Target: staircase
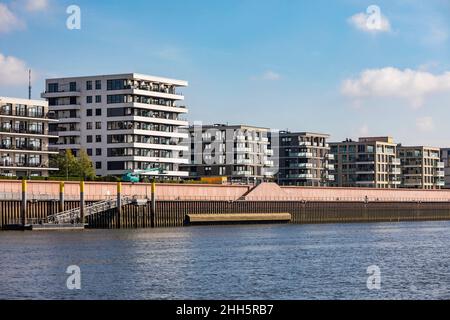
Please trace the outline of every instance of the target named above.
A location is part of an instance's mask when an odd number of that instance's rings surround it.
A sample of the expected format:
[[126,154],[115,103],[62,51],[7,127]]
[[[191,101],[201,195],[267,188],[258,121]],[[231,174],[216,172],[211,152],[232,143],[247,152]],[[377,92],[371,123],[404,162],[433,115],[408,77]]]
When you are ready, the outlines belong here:
[[[65,211],[52,215],[48,216],[47,221],[48,224],[77,224],[81,223],[80,219],[81,215],[81,209],[79,208],[69,210]],[[84,216],[86,217],[107,211],[111,209],[117,208],[117,198],[113,198],[115,199],[106,200],[94,203],[94,204],[84,207]],[[121,202],[122,206],[130,204],[136,200],[132,197],[121,197]]]

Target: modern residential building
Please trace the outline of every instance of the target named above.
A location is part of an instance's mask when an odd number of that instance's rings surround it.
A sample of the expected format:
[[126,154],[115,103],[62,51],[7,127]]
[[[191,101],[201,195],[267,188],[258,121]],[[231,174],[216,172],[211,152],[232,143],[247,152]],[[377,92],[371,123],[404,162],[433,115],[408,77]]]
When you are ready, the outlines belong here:
[[58,170],[58,168],[49,168],[49,155],[58,152],[52,152],[48,150],[49,139],[54,137],[50,136],[48,132],[49,124],[57,122],[49,111],[47,101],[30,100],[2,97],[0,97],[0,176],[15,176],[20,177],[43,176],[48,176],[50,170]]
[[273,154],[272,150],[268,149],[269,142],[268,135],[269,129],[244,125],[231,125],[218,124],[202,126],[200,125],[189,126],[190,141],[187,142],[189,149],[190,164],[181,168],[184,170],[189,170],[191,178],[197,178],[215,176],[227,177],[230,182],[243,183],[255,183],[272,178],[269,170],[273,167],[273,162],[270,158]]
[[405,146],[399,145],[397,149],[401,161],[402,179],[402,187],[406,188],[427,189],[439,189],[445,186],[444,176],[445,178],[444,168],[444,164],[440,159],[440,148],[427,147],[423,146]]
[[325,134],[305,132],[295,132],[281,131],[279,134],[279,171],[277,175],[277,180],[280,185],[305,186],[330,186],[334,181],[334,166],[331,162],[334,156],[330,153],[330,148],[327,142],[329,135]]
[[348,140],[337,143],[330,143],[331,151],[334,155],[335,159],[336,180],[333,186],[344,187],[359,187],[382,188],[400,188],[401,178],[400,160],[397,156],[397,144],[389,137],[367,137],[361,138],[357,141]]
[[189,136],[185,133],[179,132],[178,128],[189,124],[182,116],[188,112],[187,107],[177,104],[185,98],[181,93],[177,91],[179,87],[185,87],[189,84],[185,81],[132,73],[123,74],[51,79],[46,79],[46,91],[41,95],[48,100],[50,110],[54,112],[59,120],[58,124],[53,124],[50,130],[60,137],[53,144],[60,150],[71,149],[76,155],[80,149],[85,149],[94,162],[97,175],[122,175],[125,171],[146,170],[158,168],[162,171],[147,171],[145,174],[171,178],[186,177],[188,172],[179,171],[179,165],[187,162],[179,154],[187,149],[180,145],[180,140]]
[[441,161],[443,162],[444,166],[444,174],[445,188],[450,188],[450,148],[442,148],[441,151]]

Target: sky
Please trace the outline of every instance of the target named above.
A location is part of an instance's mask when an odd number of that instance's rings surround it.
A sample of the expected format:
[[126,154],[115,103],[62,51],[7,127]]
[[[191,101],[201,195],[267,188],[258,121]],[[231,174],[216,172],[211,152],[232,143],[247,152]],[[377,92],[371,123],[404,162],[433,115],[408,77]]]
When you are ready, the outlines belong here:
[[[189,81],[189,87],[182,90],[189,110],[189,120],[210,123],[246,124],[284,130],[329,133],[331,142],[362,136],[393,136],[396,142],[411,145],[450,147],[450,131],[446,119],[450,119],[450,0],[333,0],[188,0],[132,0],[128,1],[110,0],[0,0],[0,96],[27,97],[28,68],[33,69],[33,98],[40,98],[45,78],[134,72],[185,80]],[[70,5],[77,5],[81,11],[80,29],[69,29],[66,22],[71,14],[66,11]]]

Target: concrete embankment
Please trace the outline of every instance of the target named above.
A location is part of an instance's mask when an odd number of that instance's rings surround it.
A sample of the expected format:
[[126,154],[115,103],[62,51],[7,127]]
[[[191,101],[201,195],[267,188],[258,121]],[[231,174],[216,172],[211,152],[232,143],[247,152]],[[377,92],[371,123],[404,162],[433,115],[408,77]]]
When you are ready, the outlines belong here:
[[[121,193],[140,200],[126,205],[86,217],[86,222],[90,228],[141,228],[160,227],[176,227],[185,225],[187,215],[236,215],[251,214],[257,215],[266,214],[291,214],[291,223],[308,224],[306,223],[337,223],[358,222],[450,220],[450,190],[385,190],[363,189],[278,187],[274,184],[262,184],[256,187],[248,186],[192,185],[157,184],[155,192],[156,196],[153,209],[150,201],[152,188],[150,184],[125,184],[120,189]],[[25,202],[21,199],[22,195],[20,181],[0,181],[0,228],[13,222],[45,220],[48,216],[62,211],[80,207],[80,186],[76,183],[67,183],[62,187],[58,182],[28,182]],[[86,183],[83,194],[85,206],[88,206],[98,201],[116,197],[117,183]]]

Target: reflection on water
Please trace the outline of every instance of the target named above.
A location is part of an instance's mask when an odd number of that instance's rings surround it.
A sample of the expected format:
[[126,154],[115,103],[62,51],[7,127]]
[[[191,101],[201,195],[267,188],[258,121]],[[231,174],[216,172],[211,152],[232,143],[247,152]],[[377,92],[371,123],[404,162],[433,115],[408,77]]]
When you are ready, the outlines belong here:
[[[425,222],[418,223],[343,224],[325,225],[277,225],[200,227],[148,230],[92,230],[81,232],[0,232],[0,299],[32,298],[37,299],[265,299],[450,299],[450,222]],[[82,288],[79,292],[66,289],[66,267],[77,264],[81,268]],[[367,267],[372,265],[380,266],[382,280],[380,292],[367,290]]]

